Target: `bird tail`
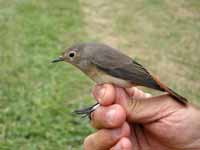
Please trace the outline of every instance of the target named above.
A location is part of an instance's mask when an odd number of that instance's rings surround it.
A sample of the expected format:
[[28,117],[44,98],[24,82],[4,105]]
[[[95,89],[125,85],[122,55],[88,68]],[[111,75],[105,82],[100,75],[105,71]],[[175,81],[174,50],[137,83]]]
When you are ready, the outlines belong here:
[[153,75],[152,77],[156,82],[159,86],[162,92],[163,91],[167,91],[165,92],[169,93],[170,96],[177,100],[184,105],[186,105],[188,101],[186,98],[180,95],[171,89],[166,86],[166,85],[159,81],[160,80],[155,77]]
[[170,88],[166,88],[165,91],[169,93],[170,95],[171,96],[177,100],[185,105],[188,101],[186,98],[180,95],[171,89]]

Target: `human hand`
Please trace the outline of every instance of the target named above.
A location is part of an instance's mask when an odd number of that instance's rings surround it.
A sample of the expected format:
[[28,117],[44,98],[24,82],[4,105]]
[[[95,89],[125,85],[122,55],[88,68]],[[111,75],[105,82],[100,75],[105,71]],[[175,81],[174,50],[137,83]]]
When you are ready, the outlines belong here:
[[92,115],[92,125],[98,130],[86,138],[84,142],[84,149],[87,150],[158,150],[200,150],[200,110],[190,104],[186,107],[178,103],[166,94],[160,96],[152,97],[148,94],[144,93],[136,88],[124,89],[107,84],[99,85],[94,89],[94,96],[101,105]]

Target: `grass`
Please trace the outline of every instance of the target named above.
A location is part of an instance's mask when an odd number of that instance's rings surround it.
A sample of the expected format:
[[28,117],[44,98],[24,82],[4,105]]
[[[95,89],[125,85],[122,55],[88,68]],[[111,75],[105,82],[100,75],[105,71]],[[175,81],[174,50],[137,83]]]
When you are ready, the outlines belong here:
[[130,0],[119,1],[109,0],[104,1],[90,0],[83,1],[73,0],[59,0],[61,1],[45,0],[41,1],[37,0],[12,0],[6,1],[0,0],[0,74],[0,150],[30,150],[81,149],[84,137],[93,131],[87,120],[82,120],[70,113],[75,109],[80,108],[88,105],[91,101],[90,93],[93,83],[85,76],[70,65],[60,64],[51,65],[50,60],[59,55],[64,48],[76,42],[92,40],[104,42],[124,50],[156,74],[171,87],[175,89],[180,93],[186,96],[191,100],[199,100],[200,96],[199,92],[200,86],[199,69],[200,57],[200,25],[199,21],[200,17],[200,2],[195,0],[184,1],[163,0],[165,1],[153,0],[132,1]]
[[82,121],[79,117],[75,117],[71,113],[73,110],[86,105],[83,100],[91,98],[88,96],[89,90],[84,90],[87,84],[89,88],[92,82],[77,70],[68,65],[56,64],[54,65],[49,62],[59,55],[63,48],[68,46],[77,41],[82,41],[85,34],[82,25],[81,9],[77,0],[71,1],[61,0],[59,3],[53,0],[43,1],[36,0],[28,1],[21,1],[13,0],[11,1],[0,1],[0,36],[1,34],[0,47],[1,65],[0,70],[1,74],[0,79],[0,147],[1,150],[40,150],[69,149],[76,149],[80,148],[83,141],[83,137],[87,135],[91,130],[87,121]]

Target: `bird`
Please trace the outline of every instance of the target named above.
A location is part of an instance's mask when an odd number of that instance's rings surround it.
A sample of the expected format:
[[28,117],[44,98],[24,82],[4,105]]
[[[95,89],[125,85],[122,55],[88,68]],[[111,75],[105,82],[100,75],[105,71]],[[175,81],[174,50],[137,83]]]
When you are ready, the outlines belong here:
[[[177,101],[183,105],[187,105],[188,101],[187,99],[174,91],[167,86],[163,83],[156,77],[149,72],[145,67],[127,55],[126,55],[119,50],[111,47],[101,43],[90,42],[86,43],[81,43],[75,44],[68,48],[57,58],[52,61],[52,63],[61,62],[66,62],[71,64],[82,71],[85,74],[91,78],[95,83],[100,84],[108,83],[124,88],[128,88],[134,86],[142,86],[160,91],[166,92]],[[82,117],[88,116],[101,105],[98,102],[90,107],[74,111],[78,114],[84,115]]]

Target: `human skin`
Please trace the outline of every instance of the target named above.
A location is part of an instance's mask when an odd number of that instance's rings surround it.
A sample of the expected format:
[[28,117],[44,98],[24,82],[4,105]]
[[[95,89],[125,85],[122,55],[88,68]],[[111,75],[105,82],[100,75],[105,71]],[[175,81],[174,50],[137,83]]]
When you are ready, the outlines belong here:
[[92,118],[91,123],[93,127],[97,129],[97,131],[86,138],[84,142],[84,149],[87,150],[200,150],[200,109],[199,109],[191,104],[184,106],[176,101],[167,94],[153,97],[148,94],[141,91],[134,87],[127,89],[120,88],[109,84],[105,84],[101,85],[98,85],[94,88],[93,95],[101,105],[99,108],[92,113]]

